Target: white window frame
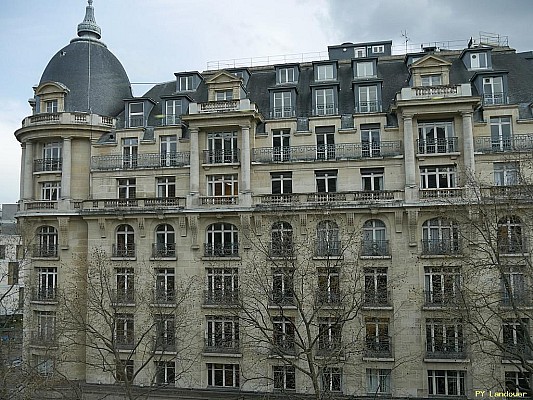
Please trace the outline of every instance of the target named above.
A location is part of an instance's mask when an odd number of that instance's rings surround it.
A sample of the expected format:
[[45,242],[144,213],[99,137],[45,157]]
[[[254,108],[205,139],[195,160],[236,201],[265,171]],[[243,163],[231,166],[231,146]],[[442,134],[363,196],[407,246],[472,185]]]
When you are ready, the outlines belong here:
[[440,74],[429,74],[427,75],[421,75],[421,86],[440,86],[443,84],[442,75]]
[[338,180],[337,178],[338,174],[338,170],[326,170],[324,171],[315,171],[316,193],[333,193],[337,192],[338,184],[337,186]]
[[358,103],[357,112],[361,113],[365,113],[380,112],[380,105],[378,89],[378,85],[367,85],[363,86],[357,86],[357,95]]
[[155,271],[155,300],[162,300],[169,301],[175,299],[175,272],[174,268],[156,268]]
[[383,45],[373,45],[372,48],[372,52],[373,54],[377,54],[384,53],[385,49],[385,46]]
[[[465,371],[449,370],[428,370],[428,395],[444,395],[465,396],[465,378],[466,374]],[[443,383],[444,385],[444,392],[439,392],[439,386]]]
[[367,56],[367,51],[366,47],[356,47],[358,48],[354,48],[354,58],[363,58]]
[[366,372],[367,378],[367,394],[391,394],[391,369],[373,369],[367,368]]
[[188,75],[184,76],[180,76],[179,79],[179,91],[191,91],[195,89],[193,86],[193,82],[194,78],[193,75]]
[[445,189],[456,188],[457,186],[456,178],[457,174],[456,167],[454,166],[429,166],[425,167],[420,167],[420,189]]
[[[240,388],[240,371],[239,364],[231,364],[211,363],[207,363],[207,385],[211,387],[227,387]],[[223,383],[217,385],[217,381]],[[229,385],[225,384],[229,382],[231,383]]]
[[51,99],[53,100],[49,100],[45,101],[45,105],[46,109],[45,112],[48,113],[57,113],[58,111],[58,105],[59,103],[57,99]]
[[503,77],[499,76],[493,77],[483,77],[483,103],[487,105],[496,104],[505,104],[506,100],[504,90],[504,86]]
[[166,104],[165,125],[175,125],[180,123],[180,115],[184,114],[183,109],[183,103],[182,99],[172,99],[170,100],[166,100]]
[[206,346],[214,348],[218,348],[223,350],[224,348],[238,350],[240,337],[239,321],[238,317],[214,315],[206,315]]
[[[272,172],[271,174],[272,194],[293,194],[292,187],[292,183],[293,181],[292,176],[292,172]],[[279,184],[279,189],[277,188]]]
[[215,101],[230,101],[234,100],[233,95],[233,89],[228,89],[224,90],[216,90],[215,93]]
[[58,201],[61,196],[61,181],[50,181],[48,182],[41,182],[41,200],[46,201]]
[[426,320],[426,351],[429,353],[437,353],[441,354],[452,353],[459,353],[464,351],[464,335],[462,322],[455,320],[448,320],[440,318],[430,318]]
[[356,63],[356,78],[358,78],[375,77],[376,75],[373,61],[361,61]]
[[425,267],[424,278],[424,287],[426,295],[426,302],[433,304],[448,304],[458,297],[461,285],[461,273],[459,267]]
[[48,142],[43,144],[43,162],[42,171],[54,171],[61,170],[62,160],[62,143],[58,141],[54,141],[52,142]]
[[296,74],[295,67],[283,67],[285,68],[280,68],[278,69],[277,78],[277,83],[279,84],[292,83],[296,83]]
[[226,132],[209,132],[207,135],[207,140],[208,154],[205,162],[211,164],[230,163],[234,163],[238,162],[238,135],[236,131],[230,131]]
[[493,162],[494,174],[494,186],[511,186],[519,184],[519,179],[520,173],[519,162]]
[[512,120],[511,116],[496,116],[490,118],[491,139],[492,149],[496,151],[503,151],[508,150],[512,148],[512,136],[513,138]]
[[486,52],[480,52],[478,53],[470,53],[470,67],[472,70],[477,69],[484,69],[488,68],[488,56]]
[[214,299],[228,299],[237,298],[239,283],[239,275],[238,268],[206,268],[206,290]]
[[335,97],[333,88],[322,88],[320,89],[315,89],[315,115],[332,115],[336,114]]
[[176,372],[175,361],[155,361],[155,369],[156,371],[154,379],[156,385],[170,385],[174,384],[176,376],[175,374]]
[[330,81],[335,79],[334,66],[333,64],[323,64],[319,65],[316,65],[316,73],[317,81]]
[[362,187],[360,188],[364,191],[384,191],[384,169],[361,169]]
[[176,176],[166,176],[164,177],[156,177],[156,192],[158,198],[176,198]]
[[289,118],[294,116],[293,108],[292,103],[292,91],[277,91],[273,93],[273,112],[272,114],[273,118]]
[[291,138],[290,129],[273,129],[272,132],[273,161],[288,161],[290,158],[290,140]]
[[238,196],[238,188],[239,182],[237,174],[217,175],[207,175],[206,179],[207,181],[207,195],[213,197],[233,197]]
[[136,199],[136,178],[117,178],[117,195],[118,199]]
[[122,146],[123,168],[137,168],[138,148],[138,138],[134,137],[122,138]]
[[[133,102],[128,104],[129,127],[131,128],[136,127],[140,127],[144,126],[144,102]],[[140,111],[138,108],[140,105]]]

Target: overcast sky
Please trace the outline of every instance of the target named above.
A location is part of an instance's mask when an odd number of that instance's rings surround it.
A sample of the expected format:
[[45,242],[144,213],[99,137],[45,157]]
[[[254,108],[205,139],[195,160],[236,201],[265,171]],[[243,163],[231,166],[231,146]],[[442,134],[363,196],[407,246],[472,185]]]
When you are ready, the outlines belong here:
[[[122,63],[133,85],[135,95],[142,95],[149,87],[135,83],[157,83],[174,79],[174,72],[189,70],[206,70],[210,61],[251,58],[292,54],[327,52],[327,46],[350,42],[392,40],[395,53],[404,48],[406,36],[410,48],[419,49],[421,43],[443,42],[466,43],[470,37],[479,38],[479,32],[489,32],[508,37],[509,45],[519,51],[533,50],[530,31],[533,18],[533,0],[364,0],[151,0],[94,0],[95,18],[102,30],[102,40]],[[0,203],[14,203],[19,197],[20,146],[12,134],[21,126],[21,120],[32,112],[27,101],[33,94],[32,86],[38,83],[46,65],[53,55],[76,36],[77,24],[83,21],[87,0],[1,0],[0,5],[0,146]]]

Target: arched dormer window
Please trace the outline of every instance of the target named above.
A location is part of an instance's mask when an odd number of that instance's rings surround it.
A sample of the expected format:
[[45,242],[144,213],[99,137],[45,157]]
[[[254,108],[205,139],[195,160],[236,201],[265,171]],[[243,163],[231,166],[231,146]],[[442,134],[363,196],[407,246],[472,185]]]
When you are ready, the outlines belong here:
[[271,237],[270,256],[275,257],[288,257],[292,256],[294,252],[293,239],[293,229],[290,223],[283,221],[279,221],[272,225],[271,233]]
[[422,229],[423,236],[422,243],[422,253],[428,255],[448,255],[457,254],[460,252],[459,239],[459,231],[456,223],[450,220],[439,218],[434,218],[424,222]]
[[367,256],[384,256],[389,255],[388,242],[386,239],[386,229],[385,224],[380,220],[376,219],[372,219],[365,222],[363,226],[363,232],[362,255]]
[[135,237],[134,230],[132,226],[128,224],[122,224],[117,227],[116,232],[116,242],[113,248],[113,257],[135,257],[135,242],[134,244]]
[[523,225],[520,218],[516,216],[508,216],[501,218],[498,222],[497,240],[499,253],[506,254],[513,254],[522,253],[526,251],[524,244]]
[[34,254],[35,257],[58,257],[58,233],[56,228],[52,226],[41,226],[38,230],[37,237],[38,235],[38,243],[35,247]]
[[317,241],[315,249],[315,255],[320,257],[327,256],[339,256],[341,251],[341,244],[339,238],[339,229],[337,224],[333,221],[329,220],[321,221],[317,224]]
[[205,256],[210,257],[234,257],[238,256],[238,230],[235,225],[227,223],[216,223],[208,226],[206,231]]
[[152,257],[175,257],[176,253],[175,232],[173,227],[169,224],[161,224],[156,227],[155,234],[155,242],[152,248]]

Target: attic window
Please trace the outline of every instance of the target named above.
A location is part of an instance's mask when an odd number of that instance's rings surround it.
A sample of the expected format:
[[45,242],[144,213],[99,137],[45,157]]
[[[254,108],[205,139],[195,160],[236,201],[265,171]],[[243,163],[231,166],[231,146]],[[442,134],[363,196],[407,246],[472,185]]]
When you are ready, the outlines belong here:
[[182,91],[189,91],[193,90],[193,76],[191,75],[189,76],[181,76],[179,79],[179,90]]
[[365,47],[362,47],[358,48],[354,48],[354,57],[357,58],[365,57],[367,56],[366,49]]
[[437,86],[442,85],[442,76],[439,74],[433,74],[429,75],[422,75],[421,78],[421,86]]
[[277,75],[279,84],[288,83],[293,83],[296,81],[295,78],[295,71],[294,67],[289,67],[285,68],[282,68],[278,69],[278,73]]
[[215,100],[218,101],[228,101],[233,100],[233,90],[229,89],[231,90],[227,90],[217,91],[215,93]]
[[372,53],[376,54],[379,53],[384,53],[384,45],[375,45],[373,46],[372,47]]
[[46,113],[54,113],[58,112],[58,100],[56,99],[54,100],[50,100],[45,102],[46,109]]
[[470,61],[471,69],[483,69],[487,68],[488,65],[487,60],[487,54],[483,52],[484,53],[472,53],[470,56]]

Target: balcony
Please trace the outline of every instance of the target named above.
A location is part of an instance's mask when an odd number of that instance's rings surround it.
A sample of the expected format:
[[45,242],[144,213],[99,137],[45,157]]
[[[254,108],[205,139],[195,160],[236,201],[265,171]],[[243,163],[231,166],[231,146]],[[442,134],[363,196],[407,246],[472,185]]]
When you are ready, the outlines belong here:
[[[441,344],[437,344],[433,346],[427,346],[432,348],[427,349],[425,356],[426,359],[440,359],[451,360],[455,359],[459,360],[463,360],[467,358],[467,353],[463,344],[464,343],[456,343],[447,344],[443,343]],[[455,340],[452,336],[451,341]]]
[[424,303],[424,307],[435,307],[439,308],[444,307],[458,307],[461,302],[461,296],[459,290],[451,288],[446,287],[439,291],[424,290],[424,296],[425,300]]
[[373,101],[359,102],[356,102],[354,113],[374,113],[381,112],[382,110],[381,101],[377,100]]
[[34,160],[33,171],[36,172],[41,172],[62,171],[62,158],[45,158],[43,159],[38,159]]
[[294,245],[292,240],[280,240],[276,241],[269,242],[268,247],[268,256],[271,258],[291,258],[295,257],[295,252]]
[[293,336],[289,337],[285,337],[286,335],[282,335],[283,337],[278,338],[274,338],[273,344],[271,350],[271,355],[274,356],[288,356],[286,355],[292,356],[296,355],[296,348],[295,341]]
[[503,92],[495,92],[493,93],[487,93],[482,95],[483,106],[484,105],[499,105],[508,104],[509,100],[508,99],[507,93]]
[[135,249],[135,244],[133,243],[130,243],[126,244],[113,244],[112,249],[112,257],[117,258],[135,258],[136,254]]
[[255,104],[251,103],[249,99],[241,99],[239,100],[235,100],[213,101],[201,103],[189,103],[189,111],[188,118],[192,115],[198,114],[217,113],[224,113],[242,111],[246,111],[259,112]]
[[404,191],[398,190],[390,191],[380,190],[374,191],[340,192],[318,193],[299,193],[277,194],[265,194],[252,197],[255,205],[259,207],[310,207],[315,206],[319,207],[325,203],[333,204],[352,203],[364,205],[369,204],[398,202],[403,200]]
[[204,257],[239,257],[239,248],[238,243],[205,243],[204,252]]
[[270,112],[270,117],[271,119],[292,118],[296,116],[295,108],[291,106],[287,106],[285,107],[274,107]]
[[370,257],[385,257],[390,256],[389,244],[389,240],[363,240],[361,246],[361,256]]
[[122,170],[133,169],[175,167],[182,167],[190,164],[190,152],[174,152],[170,153],[142,153],[132,157],[120,154],[101,156],[91,156],[91,170],[96,171]]
[[508,360],[523,360],[521,359],[529,360],[533,359],[532,355],[532,351],[531,347],[526,344],[528,343],[503,343],[503,347],[504,347],[503,351],[502,358]]
[[39,302],[54,303],[58,302],[58,288],[54,286],[55,287],[39,287],[36,289],[32,289],[31,301]]
[[25,118],[22,123],[22,127],[26,127],[42,125],[59,124],[84,125],[99,126],[109,128],[115,126],[115,119],[111,117],[102,116],[95,114],[77,113],[62,112],[58,113],[42,113],[30,116]]
[[32,256],[35,258],[57,258],[58,256],[58,245],[56,244],[50,244],[48,245],[34,245],[33,248]]
[[46,347],[53,347],[57,346],[57,336],[54,330],[38,330],[33,332],[32,330],[30,340],[31,345],[35,346]]
[[153,293],[152,304],[165,305],[172,305],[176,304],[176,293],[174,289],[155,289]]
[[526,289],[511,289],[510,292],[502,288],[501,295],[501,307],[528,307],[532,306],[532,299],[531,292]]
[[153,211],[163,209],[180,209],[185,207],[186,198],[181,197],[166,197],[162,198],[141,198],[119,199],[105,199],[87,200],[82,203],[82,211],[87,214],[94,212],[104,212],[115,213],[118,209],[121,212],[140,210],[146,211],[150,210]]
[[335,290],[331,289],[330,290],[324,289],[318,289],[315,294],[315,301],[316,305],[323,306],[339,306],[341,303],[341,294],[339,290]]
[[238,338],[224,338],[216,336],[205,339],[204,346],[204,352],[207,353],[232,354],[236,354],[240,353],[240,343]]
[[348,160],[379,157],[392,157],[402,155],[402,141],[384,141],[370,145],[366,143],[338,144],[325,146],[308,145],[284,147],[273,147],[253,148],[251,158],[252,162],[263,163],[296,162],[301,161],[331,161]]
[[457,255],[461,254],[461,249],[460,244],[458,239],[437,239],[433,240],[429,239],[427,240],[422,240],[422,255]]
[[487,197],[493,198],[498,198],[506,200],[517,199],[528,199],[533,197],[533,186],[524,184],[518,184],[516,185],[494,186],[488,188],[488,194],[487,192],[487,188],[483,188],[483,195]]
[[471,84],[467,83],[456,85],[442,85],[432,86],[406,87],[402,88],[400,93],[397,94],[395,101],[427,99],[433,99],[435,98],[442,99],[458,97],[472,96]]
[[135,291],[132,289],[123,288],[125,289],[113,290],[112,289],[111,296],[111,302],[115,305],[134,305],[135,303]]
[[533,134],[516,134],[506,138],[478,137],[474,137],[474,149],[476,152],[487,153],[512,152],[524,152],[533,150]]
[[363,297],[363,307],[369,308],[373,308],[390,307],[391,305],[391,300],[390,291],[386,290],[380,290],[376,291],[372,290],[366,290]]
[[204,290],[204,305],[226,306],[237,305],[239,304],[239,293],[237,288],[233,290]]
[[169,353],[175,353],[176,351],[176,341],[174,336],[170,336],[160,335],[161,336],[156,336],[154,339],[154,351],[158,352]]
[[527,242],[522,237],[510,238],[512,239],[504,238],[499,238],[497,245],[498,251],[500,255],[522,255],[528,253],[528,249]]
[[176,256],[176,244],[174,243],[153,243],[152,246],[152,255],[151,253],[152,258],[160,259],[161,258],[175,258]]
[[129,334],[119,335],[115,335],[114,341],[114,345],[116,349],[121,350],[133,350],[135,347],[135,341],[133,333]]
[[458,151],[458,137],[450,137],[448,138],[441,138],[421,140],[422,139],[417,140],[417,144],[418,154],[421,154],[425,155],[430,154],[440,154],[453,153]]
[[425,200],[436,200],[457,199],[461,199],[463,196],[463,188],[456,187],[452,188],[438,188],[420,189],[419,194],[420,192],[420,199]]
[[342,255],[341,241],[335,240],[316,240],[315,242],[314,257],[338,257]]
[[319,340],[318,347],[316,351],[316,355],[319,356],[331,357],[338,356],[342,356],[344,352],[340,340],[336,339],[337,340]]
[[28,211],[31,210],[54,210],[58,208],[58,202],[56,201],[24,201],[24,209]]
[[334,105],[336,104],[326,104],[324,105],[316,105],[315,109],[313,111],[313,115],[316,116],[337,115],[338,113],[338,108]]
[[238,203],[238,196],[200,196],[200,201],[201,205],[237,205]]
[[366,339],[365,347],[364,352],[364,357],[369,358],[392,358],[392,353],[391,338],[388,336],[380,336],[378,337],[371,337]]
[[274,307],[293,306],[295,305],[295,300],[294,293],[292,289],[287,289],[283,290],[279,289],[275,290],[269,292],[269,305]]
[[163,118],[161,120],[161,125],[164,126],[182,125],[182,122],[181,115],[172,114],[168,114]]
[[240,149],[236,149],[224,150],[203,150],[203,164],[230,164],[239,163]]

